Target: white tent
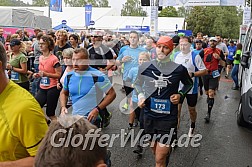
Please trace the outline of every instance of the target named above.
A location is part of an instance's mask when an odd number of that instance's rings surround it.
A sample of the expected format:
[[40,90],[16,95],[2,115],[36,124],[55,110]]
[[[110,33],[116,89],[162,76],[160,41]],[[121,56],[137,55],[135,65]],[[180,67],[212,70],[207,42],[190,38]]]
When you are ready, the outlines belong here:
[[[118,9],[107,7],[109,8],[92,8],[92,16],[91,20],[95,21],[94,28],[99,29],[113,30],[117,30],[122,28],[126,28],[126,26],[150,26],[150,17],[140,17],[124,16],[120,16],[120,12]],[[85,29],[85,7],[63,7],[63,12],[57,12],[51,11],[50,16],[52,20],[52,27],[56,26],[61,24],[62,20],[67,20],[67,25],[74,29]],[[170,17],[158,17],[158,31],[172,32],[176,31],[176,23],[178,28],[178,29],[182,29],[184,24],[184,18]],[[6,7],[4,8],[26,9],[38,15],[48,16],[48,7]]]

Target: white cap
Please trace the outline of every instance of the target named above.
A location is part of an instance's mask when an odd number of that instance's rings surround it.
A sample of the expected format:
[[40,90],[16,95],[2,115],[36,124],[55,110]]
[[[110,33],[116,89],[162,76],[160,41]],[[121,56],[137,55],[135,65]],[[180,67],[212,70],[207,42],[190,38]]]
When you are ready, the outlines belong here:
[[212,40],[217,42],[217,41],[216,37],[212,37],[208,40],[211,41],[212,41]]

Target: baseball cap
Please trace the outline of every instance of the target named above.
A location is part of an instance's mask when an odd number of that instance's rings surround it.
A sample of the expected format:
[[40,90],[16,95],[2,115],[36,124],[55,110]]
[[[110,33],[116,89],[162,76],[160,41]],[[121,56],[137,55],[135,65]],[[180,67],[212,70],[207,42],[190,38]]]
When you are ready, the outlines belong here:
[[11,39],[10,46],[20,45],[21,43],[22,42],[18,39],[13,39],[12,41]]
[[171,52],[173,49],[173,41],[171,37],[167,36],[161,36],[157,42],[157,44],[163,44],[169,48]]
[[217,41],[216,37],[212,37],[208,40],[211,41],[216,41],[217,43]]

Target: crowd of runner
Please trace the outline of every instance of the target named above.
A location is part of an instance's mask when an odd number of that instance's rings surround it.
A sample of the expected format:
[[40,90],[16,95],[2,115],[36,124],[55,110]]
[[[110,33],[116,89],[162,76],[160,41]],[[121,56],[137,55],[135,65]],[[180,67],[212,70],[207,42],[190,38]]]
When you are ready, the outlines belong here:
[[[23,164],[30,166],[70,166],[111,166],[110,153],[105,147],[100,147],[97,140],[93,151],[81,151],[77,148],[69,147],[53,147],[50,142],[51,136],[59,129],[68,130],[73,127],[74,134],[86,134],[89,130],[107,127],[113,114],[106,108],[115,100],[117,92],[113,87],[113,78],[120,75],[123,83],[121,91],[125,92],[125,104],[119,107],[130,111],[128,122],[125,135],[139,125],[143,131],[142,136],[150,135],[147,141],[151,142],[156,167],[168,166],[171,148],[176,147],[178,138],[177,133],[180,127],[180,117],[183,103],[186,97],[191,123],[188,132],[188,137],[192,139],[196,127],[197,115],[196,107],[198,96],[203,95],[203,88],[207,97],[205,122],[210,123],[215,93],[219,88],[221,73],[223,73],[226,79],[233,78],[233,90],[239,90],[238,75],[242,45],[232,40],[222,39],[220,35],[208,38],[199,32],[196,37],[177,34],[171,37],[167,36],[153,37],[146,35],[140,35],[137,31],[132,31],[128,34],[111,35],[102,31],[97,31],[86,34],[70,34],[64,30],[43,32],[39,29],[34,29],[34,35],[30,36],[21,30],[4,38],[2,28],[0,28],[0,123],[2,129],[0,133],[0,140],[3,144],[0,149],[0,166],[16,166]],[[139,141],[137,146],[133,152],[139,155],[143,154],[143,142]],[[172,132],[171,140],[162,137]],[[56,109],[60,104],[60,117],[56,113]],[[73,112],[68,111],[71,106]],[[57,139],[64,137],[59,135]],[[70,113],[71,117],[66,117]]]

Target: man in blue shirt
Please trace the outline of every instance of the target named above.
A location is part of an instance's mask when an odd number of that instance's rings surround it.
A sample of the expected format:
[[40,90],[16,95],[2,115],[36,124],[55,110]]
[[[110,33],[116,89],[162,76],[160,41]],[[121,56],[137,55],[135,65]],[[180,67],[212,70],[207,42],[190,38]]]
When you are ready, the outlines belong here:
[[[131,31],[129,36],[130,46],[128,47],[123,47],[124,51],[119,53],[119,55],[116,61],[117,65],[122,65],[120,64],[124,63],[123,82],[124,87],[126,94],[126,95],[128,98],[128,104],[130,103],[131,97],[130,93],[133,91],[133,88],[131,88],[131,84],[130,82],[126,82],[127,77],[131,68],[136,67],[138,67],[138,57],[141,52],[145,51],[147,50],[143,48],[138,46],[139,38],[139,36],[137,32],[135,31]],[[125,109],[128,109],[128,107],[125,107]]]
[[228,47],[228,55],[226,59],[227,68],[225,78],[228,78],[231,70],[231,67],[235,65],[233,63],[234,59],[233,56],[235,55],[236,51],[236,46],[234,44],[234,40],[233,42],[231,39],[230,44]]
[[[88,65],[88,53],[86,49],[82,48],[78,48],[74,50],[73,58],[72,59],[74,71],[67,74],[64,81],[64,87],[62,91],[60,96],[61,108],[61,114],[67,113],[67,107],[66,109],[67,100],[70,93],[73,104],[73,110],[72,115],[80,115],[86,117],[90,122],[94,123],[98,126],[100,126],[96,120],[100,112],[114,100],[116,96],[116,94],[109,80],[106,75],[98,70],[93,68]],[[103,98],[97,96],[97,89],[99,89],[107,95]]]

